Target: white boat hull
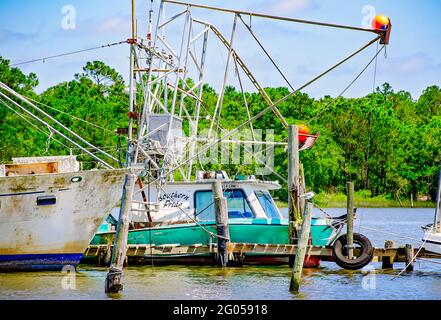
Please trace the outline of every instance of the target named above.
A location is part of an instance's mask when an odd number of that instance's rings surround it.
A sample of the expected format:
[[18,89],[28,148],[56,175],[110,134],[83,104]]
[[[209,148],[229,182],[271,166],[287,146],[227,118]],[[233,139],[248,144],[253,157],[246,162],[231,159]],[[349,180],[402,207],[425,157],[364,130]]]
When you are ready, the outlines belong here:
[[112,208],[120,199],[126,170],[92,170],[79,172],[38,175],[29,175],[5,177],[0,177],[0,270],[53,269],[58,269],[67,264],[76,265],[79,261],[97,229]]
[[435,253],[441,255],[441,233],[435,233],[433,232],[429,234],[429,231],[426,231],[423,240],[426,240],[424,247],[427,251]]

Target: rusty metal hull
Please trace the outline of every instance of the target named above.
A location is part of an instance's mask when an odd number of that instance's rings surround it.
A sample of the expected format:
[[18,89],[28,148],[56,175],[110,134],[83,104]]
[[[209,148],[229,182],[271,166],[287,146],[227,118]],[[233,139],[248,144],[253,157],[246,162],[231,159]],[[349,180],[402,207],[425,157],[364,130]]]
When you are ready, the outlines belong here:
[[47,269],[59,269],[66,265],[76,265],[79,261],[98,228],[112,208],[117,204],[121,197],[125,170],[96,170],[66,173],[39,175],[29,175],[6,177],[0,177],[0,271]]

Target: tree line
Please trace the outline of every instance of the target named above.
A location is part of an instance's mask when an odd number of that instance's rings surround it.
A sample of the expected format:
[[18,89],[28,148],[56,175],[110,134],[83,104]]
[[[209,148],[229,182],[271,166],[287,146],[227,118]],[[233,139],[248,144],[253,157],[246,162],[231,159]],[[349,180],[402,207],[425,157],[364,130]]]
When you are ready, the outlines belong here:
[[[354,181],[357,190],[369,190],[372,196],[408,197],[412,195],[434,200],[441,161],[441,89],[437,86],[428,86],[417,99],[413,99],[409,92],[395,90],[386,82],[372,93],[360,98],[326,97],[317,100],[300,91],[277,106],[289,124],[307,124],[312,133],[321,133],[313,149],[301,153],[301,160],[304,166],[306,184],[311,191],[331,193],[345,192],[345,181]],[[34,73],[24,74],[20,69],[11,67],[9,61],[0,56],[0,81],[37,102],[47,112],[74,131],[80,133],[84,138],[124,161],[126,139],[116,134],[115,129],[127,126],[127,114],[129,99],[123,77],[114,69],[99,61],[88,62],[80,73],[76,74],[73,79],[56,85],[39,94],[34,91],[38,83],[38,77]],[[48,141],[48,130],[41,126],[34,126],[6,107],[3,98],[0,102],[0,162],[7,163],[15,156],[68,155],[67,142],[55,136]],[[219,125],[226,130],[236,128],[248,119],[242,92],[236,88],[227,86],[225,92]],[[253,123],[254,129],[273,129],[276,141],[286,141],[286,130],[272,113],[268,112]],[[213,114],[218,94],[213,88],[205,84],[202,98],[203,104],[200,128],[208,128],[211,119],[202,116]],[[268,107],[259,93],[245,92],[251,116]],[[287,167],[286,150],[276,147],[274,164],[276,173],[286,177]],[[252,174],[258,164],[252,165],[230,165],[221,168],[231,173]],[[271,99],[276,101],[290,93],[286,87],[264,88]],[[73,148],[73,154],[79,154],[85,169],[96,167],[98,163],[92,158]],[[185,105],[190,114],[194,109],[194,100],[185,97]],[[287,196],[287,190],[285,186],[275,194],[284,200]],[[218,163],[204,168],[219,169]],[[184,121],[184,130],[188,132],[190,126]],[[143,102],[138,89],[138,105]],[[264,177],[275,180],[277,176]],[[188,78],[188,84],[192,86],[192,80]]]

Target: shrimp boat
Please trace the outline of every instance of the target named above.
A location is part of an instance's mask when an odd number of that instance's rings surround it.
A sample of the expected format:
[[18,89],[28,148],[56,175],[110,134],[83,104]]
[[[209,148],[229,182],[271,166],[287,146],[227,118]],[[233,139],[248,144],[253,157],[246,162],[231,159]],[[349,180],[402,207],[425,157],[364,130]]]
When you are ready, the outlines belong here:
[[[158,193],[156,188],[151,188],[149,199],[160,199],[150,212],[153,221],[149,221],[145,215],[139,213],[143,211],[142,204],[134,204],[132,216],[132,223],[135,227],[129,231],[128,240],[128,245],[144,245],[161,247],[166,245],[177,246],[211,246],[216,243],[216,223],[212,187],[213,182],[217,179],[221,180],[227,204],[230,241],[234,243],[250,243],[283,245],[290,243],[288,235],[289,220],[282,215],[269,192],[282,187],[276,182],[258,180],[254,177],[241,177],[237,180],[229,179],[225,172],[212,172],[208,174],[200,172],[201,179],[193,182],[170,182]],[[326,246],[335,236],[335,229],[331,227],[332,219],[313,218],[311,225],[312,244],[318,246]],[[155,261],[161,263],[213,263],[212,255],[206,254],[193,254],[150,256],[146,253],[145,262]],[[113,214],[111,219],[107,219],[93,239],[91,245],[107,245],[113,243],[117,221],[117,216]],[[274,254],[262,255],[251,255],[246,256],[242,263],[276,264],[289,262],[286,256],[282,257]],[[146,224],[152,227],[139,227]],[[141,263],[143,258],[136,261]]]
[[[56,133],[103,164],[107,169],[82,171],[75,156],[65,156],[14,158],[12,163],[0,165],[0,271],[60,270],[67,265],[76,266],[80,261],[86,248],[104,219],[121,198],[124,178],[127,169],[115,169],[105,161],[90,152],[79,143],[92,145],[51,117],[25,97],[0,82],[0,107],[4,107],[19,114],[18,109],[49,129],[51,133]],[[66,132],[62,134],[60,127]]]
[[0,271],[48,270],[59,269],[66,265],[77,265],[90,241],[106,215],[120,198],[125,170],[97,170],[83,171],[75,170],[78,166],[74,156],[58,157],[14,158],[13,164],[1,165],[0,176]]
[[[264,180],[271,174],[285,181],[268,163],[275,147],[288,147],[287,139],[280,141],[263,141],[263,136],[253,127],[253,123],[266,113],[273,112],[284,128],[288,130],[288,123],[277,106],[295,94],[375,43],[388,44],[391,27],[390,23],[381,29],[369,29],[314,22],[169,0],[162,0],[155,18],[152,0],[145,34],[139,35],[132,0],[132,34],[128,42],[130,46],[130,94],[129,127],[119,131],[126,134],[130,145],[127,151],[127,162],[133,166],[144,166],[144,171],[139,177],[132,208],[131,226],[128,236],[128,245],[148,247],[198,245],[211,245],[216,231],[212,187],[213,181],[221,180],[227,207],[231,242],[284,245],[292,242],[288,234],[289,224],[293,223],[292,210],[289,214],[289,219],[283,218],[270,193],[282,186],[277,182]],[[295,90],[257,36],[251,24],[254,19],[278,20],[293,23],[303,23],[375,34],[375,38],[304,85]],[[268,59],[268,65],[272,64],[293,91],[276,102],[272,101],[233,43],[240,24],[249,33]],[[225,172],[211,169],[219,169],[218,154],[215,149],[226,144],[237,145],[244,156],[265,145],[253,157],[254,164],[268,173],[256,172],[251,177],[230,179]],[[220,80],[221,88],[208,105],[205,100],[206,88],[205,84],[206,66],[210,60],[207,55],[208,49],[212,44],[209,39],[225,50],[224,69]],[[243,101],[244,122],[229,131],[223,128],[225,114],[224,99],[228,81],[232,81],[234,67],[234,81],[241,88],[237,98]],[[312,221],[312,244],[326,246],[335,239],[337,232],[332,218],[317,218]],[[210,10],[234,16],[231,34],[227,36],[213,23],[197,17],[196,10]],[[108,246],[108,253],[115,234],[117,215],[112,214],[103,224],[93,239],[90,247]],[[190,253],[157,257],[146,250],[144,257],[149,262],[155,258],[171,262],[207,259]],[[299,135],[298,151],[303,151],[312,147],[319,136],[308,131]],[[249,107],[250,97],[243,91],[246,82],[253,87],[261,101],[257,111],[251,112]],[[307,193],[304,182],[289,198],[298,213],[303,208],[296,200]],[[245,259],[266,262],[280,260],[277,256],[265,255],[258,257],[250,255]],[[245,128],[250,134],[243,139],[235,137]],[[166,28],[173,29],[173,36],[166,36]],[[253,176],[263,176],[261,181]],[[204,171],[204,166],[212,167]]]

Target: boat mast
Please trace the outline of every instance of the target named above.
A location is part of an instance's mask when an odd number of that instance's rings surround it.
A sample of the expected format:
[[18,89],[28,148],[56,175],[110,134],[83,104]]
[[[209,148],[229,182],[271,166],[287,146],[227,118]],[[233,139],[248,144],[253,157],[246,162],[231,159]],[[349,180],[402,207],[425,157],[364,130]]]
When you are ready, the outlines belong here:
[[135,45],[137,41],[135,31],[135,0],[131,0],[132,22],[131,39],[127,40],[130,45],[130,60],[129,83],[129,98],[128,129],[127,136],[128,140],[127,142],[126,163],[126,167],[130,167],[132,165],[133,157],[133,148],[132,133],[134,113],[134,108],[135,84],[134,63]]

